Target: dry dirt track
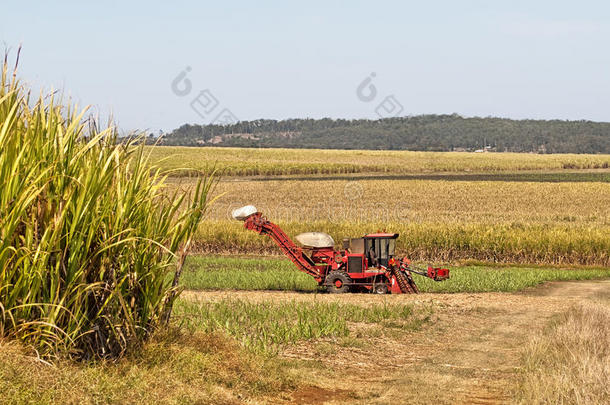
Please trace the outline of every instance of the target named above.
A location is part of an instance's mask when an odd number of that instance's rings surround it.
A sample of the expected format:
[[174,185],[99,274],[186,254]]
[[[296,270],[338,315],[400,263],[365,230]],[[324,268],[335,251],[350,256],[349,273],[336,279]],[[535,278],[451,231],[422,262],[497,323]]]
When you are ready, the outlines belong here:
[[412,302],[418,304],[437,303],[436,320],[416,332],[410,332],[395,338],[370,337],[365,348],[334,346],[331,355],[320,356],[311,342],[286,349],[282,356],[321,362],[323,367],[302,369],[302,379],[313,382],[310,386],[281,401],[282,403],[373,404],[431,403],[436,404],[488,404],[511,403],[521,361],[520,349],[532,335],[545,326],[553,315],[561,313],[578,301],[592,299],[610,290],[610,281],[590,281],[586,282],[558,282],[520,293],[432,294],[383,296],[354,294],[344,295],[310,294],[283,292],[184,292],[183,297],[199,300],[215,300],[227,297],[251,300],[315,300],[351,302],[365,305],[375,302]]

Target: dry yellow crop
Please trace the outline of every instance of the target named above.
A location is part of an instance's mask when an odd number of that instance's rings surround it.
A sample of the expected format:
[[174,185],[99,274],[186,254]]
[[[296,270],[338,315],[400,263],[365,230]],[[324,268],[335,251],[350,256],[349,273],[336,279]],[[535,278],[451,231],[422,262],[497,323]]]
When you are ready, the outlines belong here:
[[[271,220],[279,223],[289,235],[315,230],[330,233],[337,241],[344,237],[354,237],[381,229],[401,233],[398,245],[400,250],[415,259],[438,260],[474,259],[505,262],[555,263],[610,265],[610,186],[609,155],[545,155],[502,153],[438,153],[399,151],[349,151],[325,150],[214,148],[164,148],[153,149],[153,159],[173,155],[162,164],[167,168],[207,168],[215,165],[227,173],[215,192],[224,195],[212,206],[209,219],[199,227],[197,242],[201,250],[220,252],[249,253],[279,253],[270,240],[245,230],[230,216],[232,209],[252,203]],[[190,178],[174,177],[170,188],[191,188]],[[244,177],[243,174],[264,176]]]
[[402,151],[340,150],[286,149],[260,149],[208,147],[204,148],[184,147],[160,147],[152,149],[152,161],[160,161],[163,167],[176,170],[176,174],[184,175],[195,170],[205,170],[215,166],[225,171],[225,175],[280,175],[303,174],[387,173],[465,172],[493,172],[535,170],[591,169],[610,167],[610,155],[592,155],[560,154],[548,155],[513,153],[424,152]]
[[[217,188],[217,193],[224,193],[211,210],[209,219],[201,225],[196,239],[201,250],[219,252],[250,253],[278,253],[271,240],[243,229],[242,224],[231,219],[231,210],[252,203],[271,220],[279,223],[289,235],[315,230],[330,233],[337,241],[344,237],[354,237],[381,229],[401,233],[398,249],[415,259],[451,261],[458,259],[477,259],[486,261],[609,265],[610,261],[610,184],[599,182],[546,183],[542,182],[396,180],[257,180],[256,180],[226,178]],[[188,179],[175,179],[173,187],[190,188]]]

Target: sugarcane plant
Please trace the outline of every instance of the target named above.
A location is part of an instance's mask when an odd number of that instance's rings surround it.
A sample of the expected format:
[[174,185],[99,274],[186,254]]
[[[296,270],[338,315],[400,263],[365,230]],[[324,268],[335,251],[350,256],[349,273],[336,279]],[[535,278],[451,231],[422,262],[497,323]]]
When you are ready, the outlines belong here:
[[112,358],[138,347],[157,329],[168,323],[172,306],[179,292],[178,277],[192,237],[210,202],[209,197],[217,178],[214,173],[202,174],[190,193],[168,192],[165,186],[168,174],[151,164],[141,138],[119,142],[116,128],[111,125],[101,130],[93,119],[85,119],[86,109],[80,112],[73,106],[63,105],[54,94],[42,95],[35,99],[18,78],[5,56],[0,85],[0,337],[19,339],[45,357],[67,354],[79,358]]

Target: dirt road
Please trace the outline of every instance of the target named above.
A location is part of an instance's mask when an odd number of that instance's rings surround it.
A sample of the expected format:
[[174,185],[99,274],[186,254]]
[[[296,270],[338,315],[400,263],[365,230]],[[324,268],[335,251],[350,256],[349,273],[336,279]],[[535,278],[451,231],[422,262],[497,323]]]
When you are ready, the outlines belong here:
[[280,292],[185,292],[184,297],[199,300],[216,300],[227,297],[258,301],[263,300],[309,300],[350,302],[362,305],[385,302],[409,302],[425,305],[432,303],[437,307],[434,320],[419,330],[392,337],[366,336],[366,328],[357,331],[367,341],[364,347],[331,345],[328,353],[320,354],[318,345],[310,342],[287,348],[282,356],[317,363],[319,367],[306,367],[298,370],[301,381],[311,381],[310,386],[293,394],[285,403],[302,403],[409,404],[413,403],[454,404],[496,404],[512,402],[521,362],[521,349],[531,336],[546,325],[551,317],[564,311],[578,301],[592,299],[610,290],[610,281],[588,281],[584,282],[554,282],[525,292],[509,293],[390,295],[385,296],[354,294],[339,295]]

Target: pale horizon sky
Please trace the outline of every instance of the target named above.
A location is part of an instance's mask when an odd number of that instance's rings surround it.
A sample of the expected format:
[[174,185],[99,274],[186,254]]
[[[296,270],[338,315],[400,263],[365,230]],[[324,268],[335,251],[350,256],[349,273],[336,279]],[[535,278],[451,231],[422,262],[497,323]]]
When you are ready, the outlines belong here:
[[[399,115],[458,113],[463,116],[610,121],[610,3],[599,1],[436,1],[421,2],[405,1],[311,1],[303,3],[274,1],[195,2],[112,1],[100,2],[13,2],[0,6],[0,42],[14,53],[21,43],[20,77],[35,89],[61,89],[75,101],[105,116],[111,111],[122,130],[169,131],[185,123],[201,124],[213,121],[225,108],[240,120],[300,118],[377,118],[376,108],[385,97],[392,96],[402,107]],[[377,95],[370,102],[357,97],[357,87],[370,75]],[[178,92],[172,89],[172,81],[185,70],[191,91],[179,80]],[[194,100],[199,100],[196,110],[190,106]],[[201,90],[207,97],[202,105]]]

